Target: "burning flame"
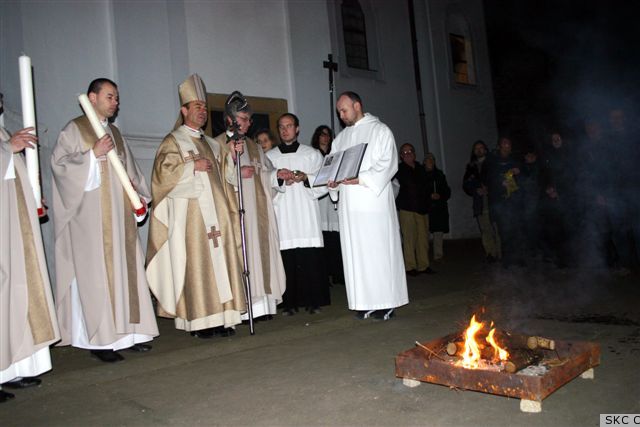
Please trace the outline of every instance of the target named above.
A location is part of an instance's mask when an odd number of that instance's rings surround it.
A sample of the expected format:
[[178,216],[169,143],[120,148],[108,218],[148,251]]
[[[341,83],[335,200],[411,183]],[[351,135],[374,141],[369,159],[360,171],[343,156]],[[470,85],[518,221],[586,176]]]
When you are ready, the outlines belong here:
[[464,352],[462,355],[462,367],[469,369],[475,369],[478,367],[481,356],[479,345],[475,339],[475,335],[485,326],[482,322],[477,322],[474,314],[471,319],[469,326],[465,332],[465,347]]
[[493,347],[494,351],[494,355],[493,359],[496,360],[506,361],[508,359],[509,353],[504,349],[499,346],[496,342],[494,338],[495,328],[493,328],[489,333],[486,339],[487,342]]
[[[465,339],[464,348],[462,355],[462,367],[469,369],[478,369],[482,357],[482,350],[486,348],[485,344],[477,341],[476,335],[486,326],[483,322],[478,322],[474,313],[471,319],[469,325],[464,334]],[[494,337],[496,329],[492,328],[484,340],[490,344],[494,351],[492,361],[507,361],[509,353],[498,345]],[[491,326],[494,326],[492,321]]]

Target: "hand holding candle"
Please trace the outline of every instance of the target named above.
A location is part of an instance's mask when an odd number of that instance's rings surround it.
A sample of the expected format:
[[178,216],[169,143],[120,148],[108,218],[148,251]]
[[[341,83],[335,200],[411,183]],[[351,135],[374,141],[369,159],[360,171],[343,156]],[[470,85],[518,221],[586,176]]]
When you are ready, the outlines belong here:
[[[131,184],[130,179],[115,151],[112,149],[107,152],[107,157],[109,160],[134,208],[136,215],[141,216],[146,212],[146,207],[141,201],[139,196]],[[106,134],[106,133],[93,107],[86,94],[80,94],[78,99],[91,125],[99,140],[103,138]]]
[[[19,57],[19,67],[20,83],[23,123],[24,128],[32,128],[30,134],[37,136],[36,127],[33,88],[33,83],[30,57],[23,55]],[[29,150],[25,150],[25,156],[28,178],[34,194],[34,198],[39,216],[43,215],[43,209],[39,173],[39,157],[37,148],[35,145]]]

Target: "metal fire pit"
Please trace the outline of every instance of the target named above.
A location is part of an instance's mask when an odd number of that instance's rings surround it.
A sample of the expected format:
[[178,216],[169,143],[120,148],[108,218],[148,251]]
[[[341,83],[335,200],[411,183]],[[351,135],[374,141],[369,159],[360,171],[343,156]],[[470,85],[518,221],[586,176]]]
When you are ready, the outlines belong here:
[[591,380],[594,376],[593,367],[600,365],[600,345],[596,343],[575,341],[556,341],[556,351],[545,351],[545,357],[541,363],[554,359],[560,359],[561,363],[556,366],[547,366],[546,372],[540,375],[526,375],[521,372],[512,374],[504,372],[479,369],[467,369],[455,365],[456,357],[449,356],[441,350],[447,345],[448,336],[421,344],[438,355],[441,359],[424,349],[417,347],[399,353],[396,357],[396,377],[402,378],[405,385],[411,387],[419,386],[421,382],[425,382],[521,399],[520,409],[525,412],[540,412],[542,400],[566,383],[580,375]]

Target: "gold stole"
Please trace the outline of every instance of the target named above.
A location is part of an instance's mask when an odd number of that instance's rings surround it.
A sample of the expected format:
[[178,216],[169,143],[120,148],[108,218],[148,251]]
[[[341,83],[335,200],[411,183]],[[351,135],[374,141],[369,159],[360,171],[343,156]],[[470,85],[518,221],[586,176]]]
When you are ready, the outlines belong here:
[[[131,209],[131,202],[123,190],[124,210],[125,246],[125,253],[127,268],[129,307],[129,323],[135,324],[140,323],[139,296],[137,286],[137,254],[136,249],[137,225]],[[113,236],[110,179],[110,168],[105,166],[100,168],[101,183],[100,187],[101,197],[103,240],[103,246],[109,291],[111,299],[112,311],[115,317],[113,266]],[[92,149],[97,137],[85,115],[73,120],[79,129],[86,148]],[[121,134],[116,127],[108,124],[113,136],[116,152],[121,155],[125,155],[124,143]]]
[[44,283],[38,259],[34,236],[30,221],[30,218],[21,182],[17,173],[15,179],[18,212],[23,245],[24,257],[27,283],[28,305],[28,319],[34,343],[39,344],[54,339],[55,335],[52,324],[44,289]]
[[[270,262],[269,239],[269,220],[266,196],[264,190],[261,179],[261,171],[257,169],[254,175],[254,182],[256,190],[256,200],[258,233],[260,248],[260,254],[262,267],[264,286],[266,294],[271,294],[270,279]],[[258,164],[260,157],[258,151],[262,149],[256,143],[245,142],[250,159],[254,165]]]

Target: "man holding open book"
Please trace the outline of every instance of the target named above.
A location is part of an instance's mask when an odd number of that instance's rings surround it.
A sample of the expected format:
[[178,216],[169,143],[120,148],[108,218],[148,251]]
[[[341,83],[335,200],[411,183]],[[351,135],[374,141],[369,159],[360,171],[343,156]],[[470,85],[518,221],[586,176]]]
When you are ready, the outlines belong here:
[[362,143],[367,144],[357,177],[329,183],[332,199],[339,201],[340,232],[349,309],[357,310],[356,317],[363,319],[370,317],[386,320],[393,316],[395,308],[408,303],[408,297],[398,220],[391,181],[398,168],[397,152],[394,138],[390,129],[377,118],[363,111],[362,99],[353,92],[344,92],[337,100],[337,110],[346,127],[333,142],[332,153],[343,151]]

